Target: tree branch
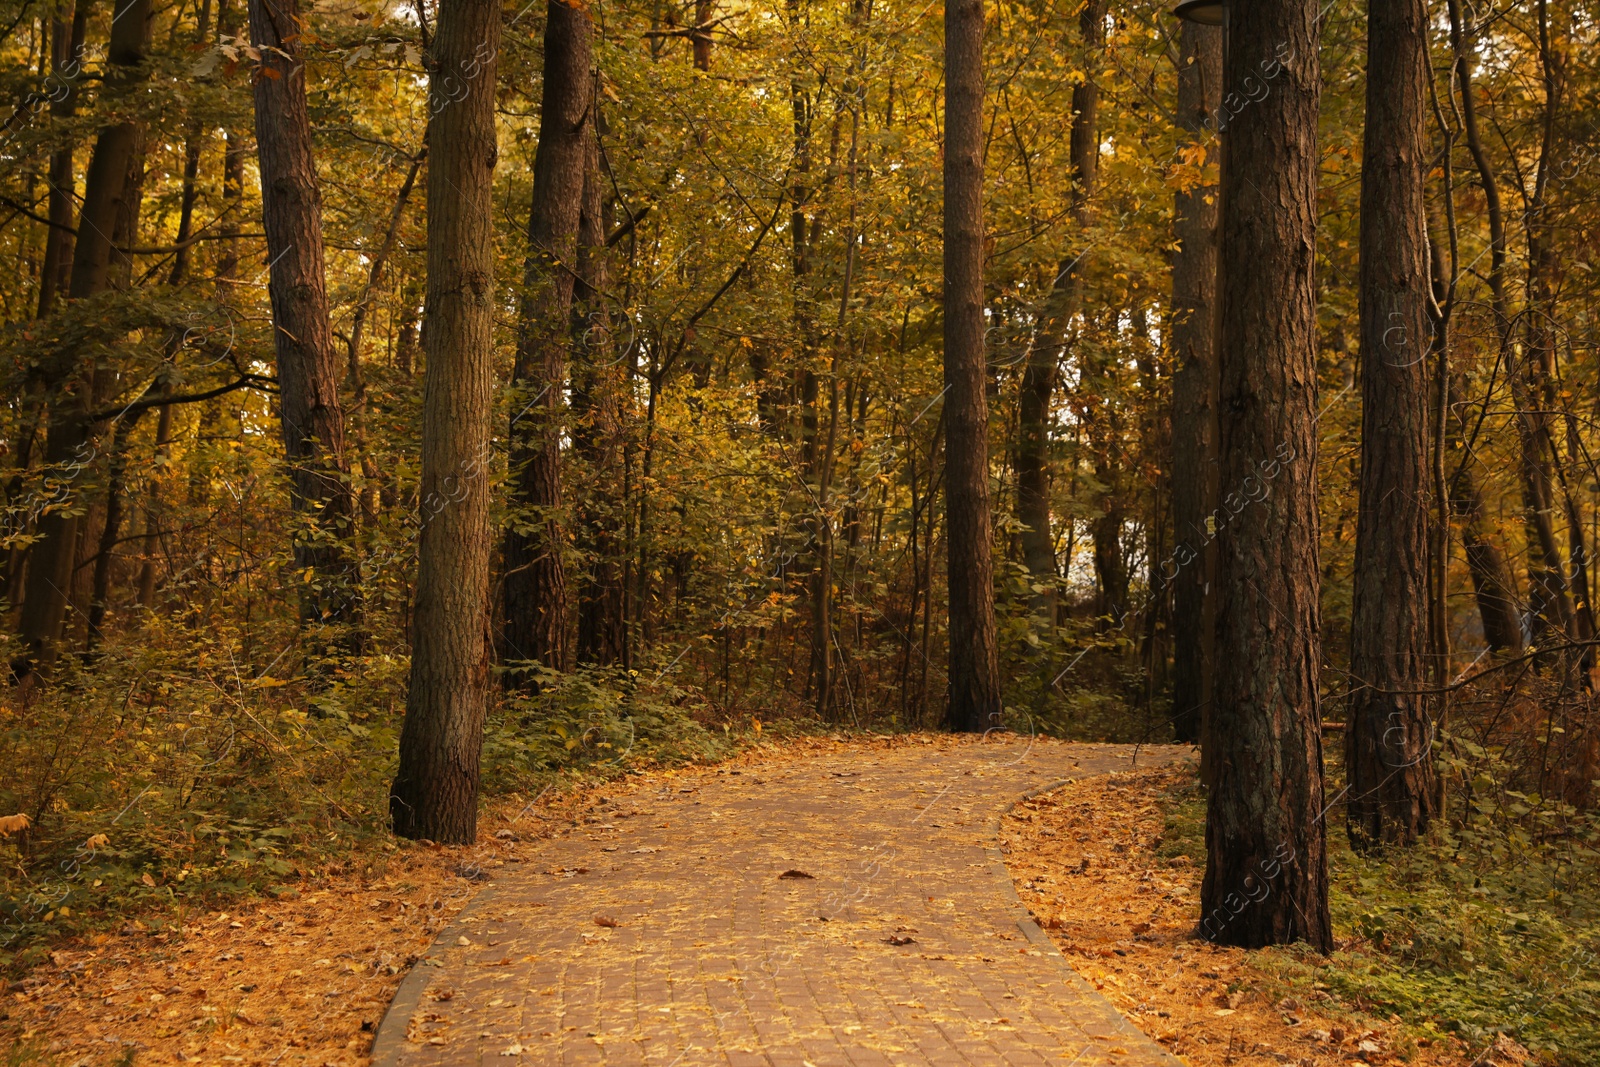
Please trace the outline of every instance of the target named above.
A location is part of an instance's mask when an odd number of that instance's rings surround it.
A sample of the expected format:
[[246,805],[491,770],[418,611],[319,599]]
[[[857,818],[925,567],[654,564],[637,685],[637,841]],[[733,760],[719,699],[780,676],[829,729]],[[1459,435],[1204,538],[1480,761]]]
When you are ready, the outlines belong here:
[[247,374],[232,383],[199,393],[146,397],[117,407],[105,409],[90,416],[92,422],[99,423],[130,414],[136,414],[153,407],[198,402],[214,398],[244,388],[256,388],[265,390],[265,386],[276,380],[259,375]]

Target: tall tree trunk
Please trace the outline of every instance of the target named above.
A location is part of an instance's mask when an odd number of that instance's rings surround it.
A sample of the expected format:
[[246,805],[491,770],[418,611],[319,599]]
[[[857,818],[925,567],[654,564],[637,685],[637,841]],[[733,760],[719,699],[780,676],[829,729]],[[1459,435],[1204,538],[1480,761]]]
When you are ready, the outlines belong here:
[[501,33],[501,8],[491,0],[443,0],[431,49],[429,164],[427,182],[427,289],[423,345],[426,357],[420,490],[423,517],[413,618],[411,672],[396,777],[391,789],[390,816],[397,835],[468,845],[475,839],[479,775],[489,667],[489,470],[493,406],[494,314],[493,176],[497,153],[495,118],[496,63]]
[[983,119],[984,81],[982,63],[984,16],[982,0],[947,0],[945,11],[945,94],[943,291],[949,620],[949,668],[946,725],[952,730],[979,731],[1000,725],[1002,706],[993,593],[991,516],[989,510],[987,379],[984,336]]
[[[47,213],[51,224],[46,231],[39,292],[38,315],[42,318],[52,313],[60,295],[68,289],[74,248],[73,219],[73,198],[75,190],[74,147],[70,140],[52,153],[48,171]],[[69,121],[76,112],[77,94],[76,85],[82,66],[89,0],[78,0],[69,17],[64,5],[51,22],[52,72],[66,89],[51,105],[52,120]]]
[[[628,502],[617,493],[623,485],[622,448],[623,399],[626,386],[622,363],[615,350],[607,298],[609,258],[606,243],[610,217],[609,178],[601,159],[597,136],[589,141],[578,246],[572,321],[577,362],[573,371],[573,450],[585,462],[588,485],[579,497],[576,529],[588,563],[578,590],[576,659],[579,664],[628,665],[623,519]],[[596,133],[602,129],[597,116]]]
[[1479,609],[1485,642],[1492,651],[1519,654],[1524,647],[1522,629],[1517,607],[1516,589],[1503,554],[1495,543],[1482,496],[1470,469],[1470,460],[1464,460],[1451,481],[1451,509],[1462,524],[1462,541],[1474,587],[1475,601]]
[[[247,150],[245,139],[230,127],[224,130],[224,151],[221,194],[223,207],[219,224],[219,235],[223,238],[214,276],[218,282],[218,301],[225,304],[232,303],[231,282],[235,279],[239,258],[239,212],[243,197],[244,166]],[[218,0],[217,33],[219,41],[236,33],[238,28],[238,15],[232,0]]]
[[[143,556],[138,578],[138,601],[141,607],[149,608],[154,605],[156,581],[156,553],[160,545],[159,523],[161,516],[161,503],[158,485],[152,476],[147,485],[143,514],[144,527]],[[170,405],[160,407],[155,440],[156,471],[164,468],[168,457],[172,425],[172,409]]]
[[1472,70],[1473,42],[1467,41],[1459,0],[1447,0],[1452,50],[1464,135],[1480,177],[1490,241],[1490,295],[1515,411],[1514,419],[1520,446],[1519,470],[1528,540],[1529,599],[1536,639],[1547,630],[1566,631],[1571,617],[1560,551],[1552,521],[1553,499],[1546,460],[1547,450],[1536,399],[1529,395],[1530,369],[1517,355],[1513,342],[1514,318],[1510,309],[1506,277],[1507,256],[1504,217],[1497,180],[1486,150],[1478,122]]
[[[130,215],[126,201],[141,191],[130,180],[142,140],[139,125],[130,119],[100,129],[88,165],[68,289],[69,299],[85,299],[103,293],[113,284],[114,234]],[[38,539],[31,549],[20,627],[25,653],[14,669],[21,675],[54,659],[62,633],[75,566],[80,520],[77,509],[59,509],[43,517],[38,524]],[[91,414],[102,383],[96,365],[83,365],[76,350],[57,352],[42,376],[46,390],[51,394],[45,460],[73,493],[95,456]],[[135,93],[143,80],[151,11],[150,0],[119,0],[113,20],[103,92],[109,106]]]
[[[1051,524],[1050,447],[1051,407],[1064,340],[1081,302],[1081,277],[1077,268],[1080,255],[1061,264],[1051,287],[1044,326],[1029,349],[1019,390],[1016,462],[1018,519],[1023,523],[1021,537],[1024,559],[1034,588],[1030,601],[1032,611],[1048,625],[1054,625],[1058,570]],[[1085,77],[1073,90],[1069,145],[1071,173],[1070,209],[1081,239],[1088,225],[1088,202],[1097,176],[1099,149],[1098,118],[1098,86],[1093,68],[1097,52],[1104,46],[1107,0],[1086,0],[1079,14],[1079,29],[1084,53]]]
[[254,85],[257,151],[267,249],[284,448],[290,477],[292,504],[305,528],[294,531],[296,568],[315,576],[301,591],[302,626],[340,626],[342,643],[355,647],[359,605],[358,576],[352,562],[354,507],[344,450],[344,421],[339,391],[339,365],[329,318],[322,233],[322,208],[306,101],[305,64],[300,57],[303,32],[297,0],[249,0],[250,37],[262,55],[262,70]]
[[1229,124],[1221,180],[1220,483],[1226,520],[1219,530],[1216,658],[1210,738],[1214,747],[1206,826],[1208,861],[1202,888],[1202,935],[1216,942],[1249,947],[1302,940],[1325,952],[1333,948],[1327,880],[1318,683],[1320,661],[1317,497],[1315,242],[1320,81],[1317,0],[1234,0],[1224,86],[1242,86],[1270,78],[1271,93],[1240,108]]
[[1428,71],[1428,24],[1425,0],[1369,0],[1366,105],[1361,196],[1359,299],[1362,412],[1359,506],[1353,575],[1350,668],[1353,679],[1346,720],[1347,824],[1352,847],[1368,851],[1389,843],[1412,844],[1426,833],[1435,815],[1432,725],[1422,690],[1428,682],[1428,546],[1430,483],[1427,404],[1430,323],[1425,191],[1428,149],[1424,125],[1425,88]]
[[[1217,186],[1204,184],[1175,195],[1174,233],[1178,246],[1173,255],[1170,348],[1174,367],[1172,379],[1172,449],[1170,458],[1175,554],[1163,574],[1172,587],[1173,647],[1172,701],[1175,739],[1185,743],[1202,743],[1209,709],[1215,626],[1215,546],[1205,518],[1217,509]],[[1206,120],[1221,107],[1222,30],[1186,21],[1183,25],[1178,83],[1178,118],[1194,146],[1203,144]]]
[[108,461],[108,472],[104,518],[93,566],[91,593],[88,606],[85,657],[91,659],[104,638],[103,628],[109,605],[112,568],[115,561],[115,548],[118,543],[126,495],[125,491],[129,438],[147,409],[140,407],[122,418],[115,429]]
[[[186,131],[184,150],[185,158],[180,197],[180,216],[175,240],[176,250],[173,266],[168,279],[168,285],[178,286],[187,278],[192,248],[188,241],[192,233],[194,209],[198,200],[198,176],[204,129],[199,121],[192,121]],[[210,33],[211,0],[201,0],[196,29],[196,46],[204,46]]]
[[[569,321],[586,164],[593,135],[590,11],[585,7],[549,0],[546,28],[540,133],[535,162],[514,377],[517,389],[512,422],[511,497],[518,512],[504,539],[504,656],[514,662],[535,662],[558,670],[566,668],[566,584],[562,556],[561,437]],[[512,676],[525,685],[533,684],[532,676]]]
[[711,70],[712,48],[712,41],[709,24],[711,20],[715,0],[695,0],[694,9],[694,26],[691,32],[693,66],[699,71],[707,71]]
[[[1561,273],[1549,215],[1550,176],[1558,151],[1558,121],[1565,90],[1564,64],[1552,35],[1547,0],[1536,0],[1537,39],[1544,92],[1542,105],[1540,143],[1527,210],[1523,214],[1527,255],[1523,324],[1529,395],[1529,421],[1538,452],[1536,472],[1542,496],[1542,523],[1549,528],[1549,536],[1540,528],[1544,572],[1553,577],[1544,579],[1546,598],[1559,593],[1559,637],[1569,640],[1588,640],[1593,628],[1586,592],[1587,566],[1582,547],[1583,539],[1581,514],[1565,483],[1555,429],[1557,415],[1571,406],[1558,394],[1556,366],[1558,299],[1555,281]],[[1570,578],[1554,533],[1558,488],[1563,496],[1569,533]]]

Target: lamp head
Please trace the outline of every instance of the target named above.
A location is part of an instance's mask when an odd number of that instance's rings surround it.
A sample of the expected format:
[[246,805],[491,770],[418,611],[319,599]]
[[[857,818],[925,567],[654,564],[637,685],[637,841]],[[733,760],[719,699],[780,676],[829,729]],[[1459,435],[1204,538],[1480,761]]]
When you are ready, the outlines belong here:
[[1221,26],[1225,24],[1226,8],[1226,0],[1185,0],[1174,8],[1173,15],[1181,19],[1209,26]]

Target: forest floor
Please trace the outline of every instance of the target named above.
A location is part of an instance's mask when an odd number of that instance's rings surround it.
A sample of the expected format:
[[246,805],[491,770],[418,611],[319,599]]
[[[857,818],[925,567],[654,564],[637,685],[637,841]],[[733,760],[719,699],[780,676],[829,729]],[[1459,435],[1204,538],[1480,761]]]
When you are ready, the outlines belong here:
[[[1078,972],[1142,1030],[1194,1067],[1283,1063],[1314,1067],[1350,1062],[1521,1067],[1528,1053],[1504,1037],[1477,1047],[1427,1029],[1425,1020],[1375,1016],[1359,1010],[1329,990],[1320,956],[1294,948],[1256,952],[1213,945],[1196,937],[1204,856],[1171,817],[1179,794],[1193,786],[1193,767],[1151,769],[1089,778],[1019,803],[1003,820],[1002,847],[1022,900]],[[1351,967],[1349,952],[1341,951],[1336,966]]]
[[[155,931],[132,919],[121,930],[58,944],[46,963],[6,989],[0,1015],[0,1064],[306,1064],[354,1067],[369,1063],[374,1033],[403,978],[482,886],[500,880],[547,848],[550,839],[597,821],[592,813],[638,804],[646,794],[689,792],[712,775],[754,766],[771,779],[786,765],[872,756],[911,743],[946,746],[950,739],[805,738],[749,748],[712,770],[692,767],[640,773],[551,799],[500,798],[483,814],[478,845],[462,849],[393,842],[351,856],[344,871],[299,885],[283,897],[180,918]],[[1004,821],[1002,844],[1020,896],[1077,971],[1150,1037],[1195,1066],[1286,1063],[1322,1067],[1335,1063],[1520,1064],[1519,1050],[1504,1044],[1486,1050],[1422,1031],[1417,1021],[1370,1017],[1341,1001],[1316,979],[1318,961],[1294,950],[1254,953],[1216,948],[1194,938],[1201,865],[1173,847],[1170,810],[1191,771],[1160,769],[1090,778],[1019,804]]]

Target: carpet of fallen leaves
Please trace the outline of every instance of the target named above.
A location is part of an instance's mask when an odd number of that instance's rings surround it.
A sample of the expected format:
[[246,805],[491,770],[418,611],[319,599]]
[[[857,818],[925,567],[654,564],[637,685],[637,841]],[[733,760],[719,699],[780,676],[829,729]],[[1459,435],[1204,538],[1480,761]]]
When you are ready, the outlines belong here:
[[1356,1062],[1456,1067],[1472,1060],[1463,1045],[1412,1038],[1397,1021],[1368,1018],[1312,984],[1292,987],[1256,953],[1211,945],[1196,935],[1202,868],[1183,855],[1164,861],[1155,854],[1164,829],[1163,799],[1192,777],[1192,769],[1125,772],[1082,781],[1019,803],[1003,821],[1002,846],[1020,897],[1081,976],[1101,992],[1140,1029],[1193,1067],[1280,1064],[1320,1067]]
[[[496,797],[480,817],[478,842],[472,847],[444,847],[390,840],[351,854],[338,870],[291,888],[284,899],[255,901],[183,918],[180,931],[151,932],[135,917],[117,933],[103,933],[57,945],[48,962],[7,987],[0,1002],[0,1063],[85,1067],[192,1063],[359,1067],[368,1063],[374,1032],[407,969],[478,889],[532,856],[541,840],[574,829],[589,809],[626,800],[671,778],[701,773],[690,767],[649,771],[534,798]],[[855,737],[767,741],[744,750],[725,764],[775,763],[848,748],[860,751],[906,741]]]

